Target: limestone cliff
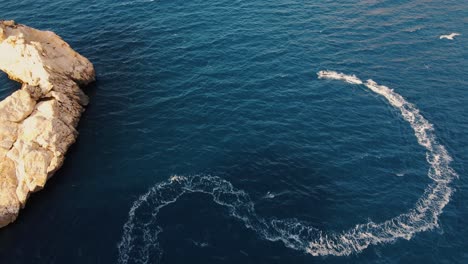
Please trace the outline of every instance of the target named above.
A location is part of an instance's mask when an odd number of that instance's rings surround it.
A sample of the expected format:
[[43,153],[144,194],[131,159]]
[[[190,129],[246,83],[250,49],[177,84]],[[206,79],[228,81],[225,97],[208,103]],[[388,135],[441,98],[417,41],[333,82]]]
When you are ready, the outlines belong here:
[[43,188],[46,182],[61,166],[68,148],[74,143],[78,134],[76,129],[80,116],[88,102],[88,98],[79,87],[94,81],[95,75],[93,65],[85,58],[73,50],[70,46],[54,33],[49,31],[41,31],[10,21],[0,21],[0,69],[8,74],[9,78],[22,83],[22,88],[0,102],[0,228],[12,222],[17,218],[20,208],[24,207],[29,194]]

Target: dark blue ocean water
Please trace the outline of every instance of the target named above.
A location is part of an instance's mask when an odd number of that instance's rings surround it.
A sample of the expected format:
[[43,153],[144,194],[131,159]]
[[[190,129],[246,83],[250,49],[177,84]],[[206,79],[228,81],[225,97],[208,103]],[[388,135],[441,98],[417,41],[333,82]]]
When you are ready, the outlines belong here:
[[[318,80],[316,71],[333,70],[356,75],[364,80],[370,78],[393,89],[414,105],[434,127],[438,142],[445,147],[453,159],[451,166],[460,177],[450,184],[455,191],[438,219],[438,228],[415,234],[410,240],[397,239],[391,243],[378,244],[348,256],[314,256],[265,239],[232,215],[232,211],[216,203],[209,194],[188,193],[154,214],[155,207],[168,197],[170,192],[155,194],[136,211],[137,219],[146,219],[149,234],[135,233],[127,263],[144,263],[146,255],[152,263],[468,263],[468,181],[466,177],[468,162],[468,59],[468,5],[466,1],[301,1],[297,0],[247,1],[114,0],[88,1],[69,0],[61,1],[3,0],[0,19],[12,19],[36,28],[53,30],[94,63],[98,81],[85,90],[92,100],[80,123],[78,141],[72,148],[62,169],[51,179],[46,188],[32,197],[16,222],[0,231],[0,263],[117,263],[125,250],[117,248],[124,238],[124,226],[129,220],[130,209],[140,196],[175,174],[190,177],[201,174],[214,176],[227,181],[237,190],[248,195],[248,200],[238,200],[241,207],[250,201],[261,219],[294,219],[331,235],[371,221],[380,223],[413,209],[430,182],[425,149],[419,145],[411,127],[386,100],[362,87],[338,81]],[[0,74],[0,97],[4,98],[19,86]],[[439,35],[460,32],[455,40],[440,40]],[[159,231],[158,241],[147,241]]]

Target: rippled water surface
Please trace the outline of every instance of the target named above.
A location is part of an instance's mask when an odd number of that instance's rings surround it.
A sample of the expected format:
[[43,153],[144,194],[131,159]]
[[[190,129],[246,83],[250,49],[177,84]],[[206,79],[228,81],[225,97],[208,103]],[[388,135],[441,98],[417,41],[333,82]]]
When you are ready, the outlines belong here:
[[[144,0],[59,1],[3,0],[0,19],[12,19],[36,28],[53,30],[94,63],[99,81],[85,90],[92,100],[80,123],[78,140],[69,153],[64,166],[50,181],[45,189],[31,198],[16,223],[0,230],[0,263],[183,263],[468,263],[468,181],[466,177],[468,132],[468,30],[468,4],[463,1],[309,1],[287,0],[258,1]],[[426,160],[426,149],[419,145],[411,124],[385,98],[360,85],[352,85],[341,81],[319,80],[316,73],[321,70],[332,70],[356,75],[363,80],[371,79],[390,88],[414,105],[434,129],[434,134],[453,159],[451,166],[459,177],[448,185],[454,191],[439,217],[435,228],[414,234],[410,240],[400,239],[351,252],[348,256],[314,256],[281,240],[266,236],[298,225],[310,227],[311,238],[318,229],[328,236],[351,229],[360,224],[385,222],[413,209],[433,181],[427,175],[431,166]],[[0,99],[20,87],[0,73]],[[440,40],[438,36],[453,32],[463,34],[452,40]]]

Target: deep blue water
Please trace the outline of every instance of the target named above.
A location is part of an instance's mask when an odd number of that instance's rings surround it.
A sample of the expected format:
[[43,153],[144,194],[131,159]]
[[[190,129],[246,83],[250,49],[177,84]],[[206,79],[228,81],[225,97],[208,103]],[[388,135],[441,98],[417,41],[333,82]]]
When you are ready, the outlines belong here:
[[[53,30],[94,63],[98,81],[85,90],[92,100],[80,122],[78,142],[71,148],[63,167],[49,182],[46,188],[32,197],[16,222],[0,231],[0,263],[117,263],[130,208],[140,196],[175,174],[189,177],[200,174],[216,176],[248,194],[259,216],[268,219],[294,218],[320,230],[339,232],[370,221],[379,223],[412,209],[430,182],[425,151],[418,143],[411,127],[385,99],[361,87],[338,81],[318,80],[316,71],[332,70],[356,75],[364,80],[369,78],[389,87],[415,105],[434,128],[439,142],[446,147],[453,160],[451,165],[460,177],[450,185],[455,191],[439,218],[439,228],[415,234],[410,240],[398,239],[392,243],[373,245],[349,256],[315,256],[264,239],[206,194],[195,193],[183,195],[175,202],[161,209],[158,215],[151,215],[159,197],[140,208],[137,213],[163,229],[158,238],[161,263],[468,263],[468,182],[465,169],[468,164],[468,77],[468,27],[468,3],[464,1],[299,1],[295,0],[249,1],[191,1],[141,0],[61,1],[3,0],[0,17],[42,29]],[[19,86],[1,74],[0,79],[0,97],[4,98]],[[455,41],[440,40],[439,35],[460,32]],[[131,255],[128,263],[141,263],[140,253]],[[141,235],[132,245],[144,249],[144,239]],[[152,235],[158,230],[150,225]]]

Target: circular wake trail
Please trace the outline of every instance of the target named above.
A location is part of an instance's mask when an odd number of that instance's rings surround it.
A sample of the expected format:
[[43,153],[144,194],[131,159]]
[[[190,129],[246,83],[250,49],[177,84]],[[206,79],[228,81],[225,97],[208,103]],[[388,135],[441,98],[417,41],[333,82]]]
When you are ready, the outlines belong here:
[[225,207],[231,216],[243,222],[246,227],[253,230],[262,238],[271,241],[282,241],[286,247],[305,252],[315,256],[326,255],[342,256],[360,252],[370,246],[385,243],[390,243],[400,238],[409,240],[416,233],[428,230],[438,226],[438,217],[448,202],[452,193],[452,188],[448,185],[458,176],[450,166],[452,159],[443,145],[438,143],[432,125],[421,115],[416,107],[390,88],[378,84],[372,80],[362,81],[354,75],[347,75],[332,71],[321,71],[317,73],[319,79],[328,79],[341,80],[351,84],[363,85],[371,91],[382,96],[395,108],[400,111],[402,116],[411,126],[419,144],[427,150],[426,159],[430,166],[428,177],[433,181],[428,187],[412,209],[386,221],[379,223],[370,222],[356,225],[353,229],[340,232],[323,231],[297,219],[266,219],[256,214],[253,202],[247,193],[234,187],[231,183],[219,177],[207,175],[186,176],[173,176],[167,181],[155,185],[146,193],[137,199],[130,210],[127,222],[124,224],[122,240],[118,245],[119,255],[118,263],[154,263],[160,261],[163,251],[159,246],[158,236],[163,230],[158,224],[157,217],[160,209],[175,202],[183,195],[189,193],[203,193],[211,196],[214,202]]

